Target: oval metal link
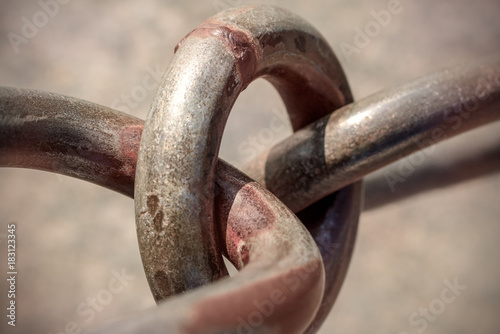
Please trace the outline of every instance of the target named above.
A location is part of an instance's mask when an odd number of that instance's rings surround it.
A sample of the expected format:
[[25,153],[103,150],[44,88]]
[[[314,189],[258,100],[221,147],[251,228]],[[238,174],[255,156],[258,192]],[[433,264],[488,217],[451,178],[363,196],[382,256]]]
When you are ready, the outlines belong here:
[[156,300],[160,300],[170,296],[207,283],[221,277],[224,273],[221,256],[217,253],[213,219],[213,199],[215,166],[223,130],[231,108],[240,92],[255,78],[264,77],[275,86],[285,102],[294,131],[352,100],[346,79],[336,57],[319,33],[300,18],[284,10],[270,6],[251,6],[227,10],[207,20],[180,42],[174,57],[167,70],[147,119],[138,158],[135,193],[136,217],[140,249],[147,278]]

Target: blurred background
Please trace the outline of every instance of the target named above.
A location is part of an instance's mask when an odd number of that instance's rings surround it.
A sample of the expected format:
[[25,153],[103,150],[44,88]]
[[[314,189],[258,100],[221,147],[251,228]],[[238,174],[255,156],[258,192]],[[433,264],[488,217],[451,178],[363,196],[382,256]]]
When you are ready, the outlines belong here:
[[[498,333],[500,328],[500,248],[498,244],[500,237],[500,125],[492,124],[437,146],[420,167],[392,192],[381,171],[369,176],[366,183],[366,200],[351,266],[337,302],[319,333]],[[103,188],[63,176],[33,170],[0,169],[0,277],[1,333],[77,333],[80,327],[97,325],[103,320],[155,306],[144,276],[136,239],[133,200]],[[71,96],[116,108],[145,120],[160,77],[172,57],[174,46],[197,25],[221,9],[251,3],[244,0],[170,1],[166,0],[120,1],[68,1],[64,4],[48,0],[0,0],[0,85],[44,90]],[[302,16],[323,34],[339,57],[356,99],[434,71],[500,51],[500,1],[401,0],[399,12],[364,45],[355,42],[356,31],[375,20],[373,12],[388,9],[389,0],[311,1],[261,1],[286,8]],[[284,108],[277,94],[267,82],[258,79],[240,97],[227,124],[220,156],[238,167],[250,159],[247,147],[261,149],[291,134],[290,126],[283,117]],[[7,223],[17,223],[17,320],[15,328],[7,325],[6,243]],[[264,138],[262,131],[274,117],[280,118],[284,129]],[[442,291],[455,282],[462,286],[451,303],[443,303]],[[122,277],[121,288],[110,292],[109,285],[117,275]],[[356,53],[346,52],[342,45],[356,46]],[[397,170],[399,164],[387,167]]]

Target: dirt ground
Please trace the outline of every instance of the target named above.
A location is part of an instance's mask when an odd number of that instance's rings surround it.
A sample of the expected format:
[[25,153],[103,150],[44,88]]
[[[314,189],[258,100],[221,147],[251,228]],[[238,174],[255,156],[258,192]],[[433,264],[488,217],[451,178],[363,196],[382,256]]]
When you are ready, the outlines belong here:
[[[500,237],[500,125],[496,123],[438,145],[419,168],[392,192],[380,171],[368,177],[366,184],[366,201],[352,263],[338,299],[320,334],[343,333],[498,333],[500,328],[500,278],[498,241]],[[33,170],[0,169],[0,267],[1,333],[68,333],[83,326],[93,326],[107,319],[155,306],[141,264],[135,232],[133,200],[76,179]],[[51,8],[44,6],[51,0],[34,1],[0,0],[0,85],[37,89],[59,93],[114,107],[145,119],[156,89],[140,89],[146,77],[155,84],[172,57],[174,46],[192,29],[220,8],[251,3],[244,0],[172,1],[165,0],[123,1],[71,1]],[[387,9],[391,0],[316,1],[277,1],[261,1],[281,6],[301,15],[318,29],[330,43],[342,63],[356,99],[434,71],[500,51],[500,1],[400,0],[398,9],[367,43],[356,45],[356,32],[373,22],[375,13]],[[239,167],[250,157],[240,149],[284,108],[277,94],[266,81],[258,80],[241,95],[229,120],[221,149],[221,157]],[[7,325],[6,237],[7,223],[16,222],[18,243],[17,320],[15,328]],[[106,289],[111,279],[123,271],[128,275],[121,290],[93,309],[86,303]],[[275,133],[266,145],[279,141],[291,133],[287,123],[287,130]],[[25,37],[21,43],[10,43],[9,32]],[[453,291],[444,302],[443,291],[453,284],[461,286]],[[39,24],[35,30],[22,31],[27,21]],[[357,51],[351,54],[343,48],[346,44],[357,46]]]

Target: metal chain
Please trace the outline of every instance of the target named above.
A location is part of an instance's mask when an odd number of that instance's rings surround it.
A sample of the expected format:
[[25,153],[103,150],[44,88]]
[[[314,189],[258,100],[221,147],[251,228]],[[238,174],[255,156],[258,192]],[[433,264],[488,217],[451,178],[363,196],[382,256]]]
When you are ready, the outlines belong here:
[[[0,166],[7,167],[32,168],[55,172],[89,181],[132,197],[134,185],[135,164],[137,157],[143,122],[133,117],[111,109],[84,101],[45,92],[2,87],[0,91],[0,144]],[[319,326],[328,313],[338,293],[348,266],[355,237],[360,208],[359,185],[347,188],[343,193],[337,193],[325,198],[299,214],[320,249],[325,269],[325,290],[322,305],[316,316],[315,326]],[[216,214],[220,217],[228,217],[220,214],[222,209],[232,207],[233,197],[222,196],[224,176],[237,180],[241,174],[231,167],[221,168],[228,165],[220,159],[217,166],[215,195]],[[277,242],[273,244],[278,247],[267,255],[273,259],[276,252],[288,251],[289,245]],[[284,271],[286,282],[300,282],[302,276],[291,277]],[[231,252],[226,245],[233,240],[225,241],[220,250],[229,257]],[[219,230],[227,230],[225,220],[215,219]],[[179,308],[166,306],[169,315]],[[288,233],[294,243],[298,241],[297,236]],[[310,290],[308,284],[300,284],[303,289]],[[274,238],[267,238],[266,243],[272,242]],[[241,263],[236,259],[235,265],[240,267]],[[210,285],[205,292],[211,294]],[[248,217],[252,219],[258,211]],[[231,214],[238,217],[238,211]],[[283,240],[283,235],[275,240]],[[170,301],[162,304],[170,306]]]
[[[272,6],[252,6],[227,10],[209,19],[188,35],[178,46],[144,126],[141,120],[103,106],[51,93],[13,88],[0,87],[0,166],[38,169],[60,173],[92,182],[135,198],[138,238],[145,271],[155,300],[162,301],[158,307],[97,329],[96,333],[118,332],[123,333],[244,333],[250,329],[252,333],[315,333],[333,305],[345,276],[352,252],[361,205],[361,178],[368,173],[432,144],[500,118],[500,56],[495,56],[418,79],[400,87],[384,91],[354,103],[341,67],[327,43],[315,29],[293,14]],[[240,92],[257,77],[265,77],[276,87],[286,104],[295,133],[247,165],[244,170],[252,179],[217,157],[223,129],[230,110]],[[221,255],[226,256],[241,272],[234,277],[227,278]],[[456,117],[460,117],[461,125],[456,127]]]

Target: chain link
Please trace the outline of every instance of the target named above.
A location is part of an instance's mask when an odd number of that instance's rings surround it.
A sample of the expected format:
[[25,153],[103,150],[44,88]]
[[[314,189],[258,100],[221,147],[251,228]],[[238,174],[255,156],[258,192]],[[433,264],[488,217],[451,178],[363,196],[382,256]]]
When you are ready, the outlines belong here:
[[[371,172],[423,148],[500,118],[500,56],[492,57],[424,77],[353,103],[348,85],[339,63],[326,42],[316,30],[297,16],[275,7],[252,6],[227,10],[207,20],[179,43],[146,122],[106,107],[52,93],[0,87],[0,166],[41,169],[83,179],[135,198],[138,238],[145,271],[155,300],[163,302],[156,308],[97,329],[96,333],[120,332],[215,333],[314,333],[321,325],[334,303],[347,271],[355,239],[362,198],[361,178]],[[257,77],[264,77],[274,85],[285,102],[295,133],[251,162],[243,169],[252,179],[217,157],[224,125],[238,94]],[[226,256],[241,272],[234,277],[227,278],[221,255]]]

